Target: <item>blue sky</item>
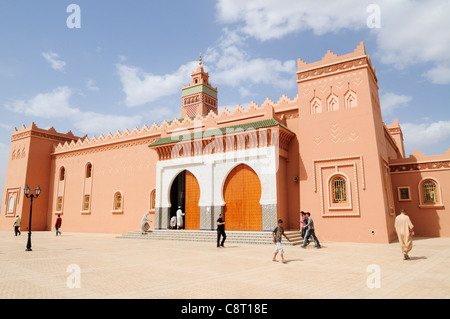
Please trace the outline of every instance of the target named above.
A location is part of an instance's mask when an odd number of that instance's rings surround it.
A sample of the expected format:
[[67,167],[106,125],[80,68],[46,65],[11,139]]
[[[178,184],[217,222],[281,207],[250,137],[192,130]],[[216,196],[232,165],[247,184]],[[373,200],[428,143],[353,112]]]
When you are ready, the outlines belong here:
[[[416,148],[428,155],[444,153],[450,145],[450,0],[417,1],[407,0],[388,1],[344,0],[339,1],[267,0],[216,0],[169,1],[119,0],[112,1],[62,0],[0,0],[0,191],[2,191],[9,153],[10,137],[14,127],[28,126],[33,120],[40,128],[54,127],[59,132],[71,131],[76,135],[90,137],[157,123],[180,116],[181,85],[190,83],[190,74],[197,66],[200,52],[211,82],[219,91],[219,108],[226,107],[231,110],[238,104],[246,107],[252,100],[261,105],[267,97],[276,102],[284,94],[293,99],[297,93],[295,78],[297,58],[313,62],[321,59],[328,49],[340,55],[350,52],[363,40],[377,73],[384,120],[388,125],[398,118],[403,129],[407,156]],[[80,7],[80,28],[68,28],[67,19],[73,12],[66,12],[71,3]],[[379,22],[379,28],[369,27],[367,20]],[[377,11],[369,4],[375,4]]]

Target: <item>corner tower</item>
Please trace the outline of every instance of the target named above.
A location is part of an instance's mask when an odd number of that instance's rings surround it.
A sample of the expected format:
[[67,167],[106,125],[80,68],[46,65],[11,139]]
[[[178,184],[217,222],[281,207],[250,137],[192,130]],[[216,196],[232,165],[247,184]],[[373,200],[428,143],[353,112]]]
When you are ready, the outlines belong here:
[[341,55],[328,51],[320,61],[307,63],[299,58],[297,77],[299,100],[299,139],[300,157],[302,162],[300,172],[300,203],[301,207],[314,213],[316,227],[321,230],[323,240],[355,241],[364,242],[388,242],[394,238],[393,223],[395,216],[389,171],[389,159],[401,157],[401,153],[383,121],[379,103],[377,78],[362,41],[353,52]]
[[217,88],[213,88],[209,82],[209,74],[203,70],[201,55],[200,58],[199,65],[196,71],[191,73],[191,81],[190,85],[182,87],[182,101],[181,116],[182,118],[195,116],[198,115],[205,115],[212,111],[217,114],[218,101],[217,98]]

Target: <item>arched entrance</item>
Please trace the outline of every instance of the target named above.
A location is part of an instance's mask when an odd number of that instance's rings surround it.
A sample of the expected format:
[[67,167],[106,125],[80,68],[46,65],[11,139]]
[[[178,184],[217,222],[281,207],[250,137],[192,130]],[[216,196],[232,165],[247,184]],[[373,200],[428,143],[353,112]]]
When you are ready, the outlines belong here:
[[174,180],[171,187],[170,196],[171,206],[170,217],[175,216],[179,205],[185,214],[184,219],[184,229],[200,229],[200,208],[198,204],[200,196],[200,190],[198,182],[194,175],[190,171],[185,170],[180,173],[177,176]]
[[248,165],[240,164],[233,169],[228,175],[224,185],[224,198],[225,202],[224,213],[226,229],[229,230],[249,230],[262,231],[262,211],[260,203],[261,193],[261,183],[256,173]]

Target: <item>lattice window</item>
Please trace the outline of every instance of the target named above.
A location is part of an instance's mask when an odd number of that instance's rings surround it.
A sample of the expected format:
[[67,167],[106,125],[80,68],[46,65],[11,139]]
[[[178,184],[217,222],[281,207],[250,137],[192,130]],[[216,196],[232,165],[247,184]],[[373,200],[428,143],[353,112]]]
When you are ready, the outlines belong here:
[[62,196],[58,196],[57,199],[56,207],[56,211],[62,211],[63,196],[62,198]]
[[408,187],[398,187],[398,200],[401,201],[411,200],[410,193],[410,188]]
[[437,203],[438,201],[437,191],[437,187],[436,183],[430,180],[428,180],[423,183],[423,187],[424,203]]
[[90,208],[90,195],[84,195],[83,208],[84,211],[88,211]]
[[341,176],[339,176],[334,178],[331,182],[332,190],[332,197],[333,203],[346,203],[347,201],[346,180]]

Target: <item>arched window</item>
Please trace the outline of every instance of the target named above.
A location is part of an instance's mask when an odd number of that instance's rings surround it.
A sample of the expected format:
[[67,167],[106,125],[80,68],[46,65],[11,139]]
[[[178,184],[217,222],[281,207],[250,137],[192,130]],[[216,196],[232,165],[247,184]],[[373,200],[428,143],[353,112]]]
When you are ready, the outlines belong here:
[[60,170],[59,179],[60,181],[64,181],[65,179],[65,177],[66,171],[64,167],[61,167]]
[[347,198],[346,179],[341,176],[337,176],[332,179],[331,183],[332,197],[332,202],[335,203],[345,203],[347,202]]
[[93,164],[89,163],[86,165],[86,169],[85,176],[86,178],[90,178],[92,175],[92,165]]
[[150,210],[154,210],[155,208],[156,191],[154,188],[150,193]]
[[116,211],[121,211],[122,209],[123,200],[122,193],[119,191],[114,194],[113,210]]
[[418,185],[419,197],[419,207],[427,208],[428,207],[443,207],[442,200],[442,195],[440,187],[439,182],[433,178],[429,177],[425,177],[420,181]]
[[423,195],[424,203],[437,203],[438,199],[437,186],[435,182],[431,180],[427,180],[423,182]]
[[12,195],[9,199],[7,212],[14,212],[15,204],[15,197],[13,196]]

